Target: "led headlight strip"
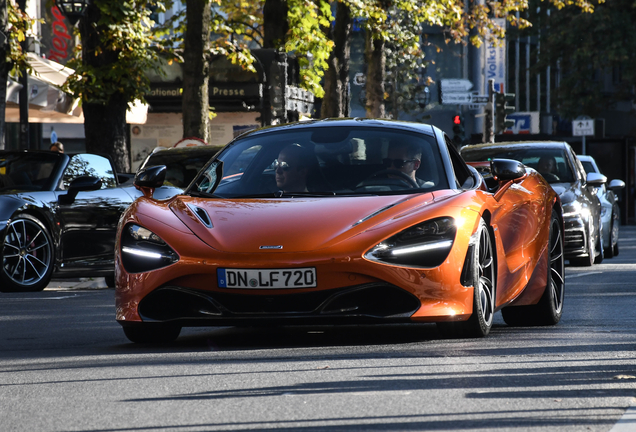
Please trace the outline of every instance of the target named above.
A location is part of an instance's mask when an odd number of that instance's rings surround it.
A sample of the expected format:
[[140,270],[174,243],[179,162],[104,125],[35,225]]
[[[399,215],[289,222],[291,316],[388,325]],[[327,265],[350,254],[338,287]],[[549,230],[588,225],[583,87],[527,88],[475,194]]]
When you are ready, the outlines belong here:
[[429,268],[438,266],[444,262],[452,247],[457,230],[455,220],[449,217],[443,217],[423,222],[408,228],[378,244],[365,254],[365,258],[375,261],[404,266]]
[[121,240],[122,262],[127,272],[132,273],[146,272],[167,266],[175,262],[179,259],[177,254],[159,236],[148,229],[135,224],[129,224],[123,229]]

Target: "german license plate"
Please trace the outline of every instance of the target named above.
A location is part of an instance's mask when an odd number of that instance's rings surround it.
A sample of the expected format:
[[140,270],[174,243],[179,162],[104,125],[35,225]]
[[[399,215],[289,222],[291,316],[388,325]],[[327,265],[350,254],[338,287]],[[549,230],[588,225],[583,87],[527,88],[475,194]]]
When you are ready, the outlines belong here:
[[304,288],[311,287],[316,287],[316,268],[273,269],[233,269],[219,268],[217,271],[218,286],[224,288],[272,289]]

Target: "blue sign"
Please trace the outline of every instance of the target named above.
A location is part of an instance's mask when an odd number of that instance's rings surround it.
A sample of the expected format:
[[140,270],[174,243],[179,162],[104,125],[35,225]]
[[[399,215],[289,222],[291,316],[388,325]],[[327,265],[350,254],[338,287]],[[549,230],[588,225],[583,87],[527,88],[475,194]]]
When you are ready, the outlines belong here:
[[516,121],[515,122],[514,126],[505,130],[504,133],[511,134],[539,134],[539,112],[515,112],[517,113],[508,114],[505,118]]

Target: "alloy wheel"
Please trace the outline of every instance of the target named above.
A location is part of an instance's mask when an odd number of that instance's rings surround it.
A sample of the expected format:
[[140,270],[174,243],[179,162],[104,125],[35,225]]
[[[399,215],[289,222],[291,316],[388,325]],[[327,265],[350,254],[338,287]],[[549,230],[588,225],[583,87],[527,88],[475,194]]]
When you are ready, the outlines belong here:
[[50,267],[52,263],[52,245],[48,234],[42,226],[30,219],[24,218],[19,218],[12,221],[7,227],[2,252],[2,263],[4,275],[15,285],[27,288],[35,285],[42,281],[50,274]]

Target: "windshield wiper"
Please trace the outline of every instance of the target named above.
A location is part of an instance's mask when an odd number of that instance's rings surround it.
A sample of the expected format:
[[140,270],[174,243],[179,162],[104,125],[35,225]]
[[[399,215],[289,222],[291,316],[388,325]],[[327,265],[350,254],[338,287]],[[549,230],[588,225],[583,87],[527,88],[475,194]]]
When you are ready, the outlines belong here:
[[321,197],[336,196],[336,192],[287,192],[279,191],[274,194],[275,197],[290,197],[292,198],[296,196],[307,197]]

